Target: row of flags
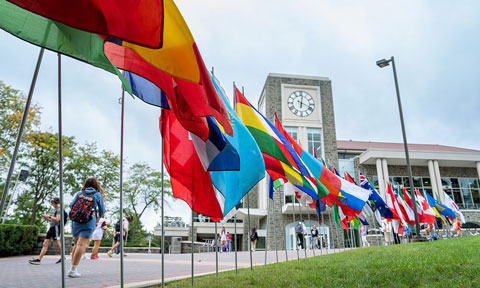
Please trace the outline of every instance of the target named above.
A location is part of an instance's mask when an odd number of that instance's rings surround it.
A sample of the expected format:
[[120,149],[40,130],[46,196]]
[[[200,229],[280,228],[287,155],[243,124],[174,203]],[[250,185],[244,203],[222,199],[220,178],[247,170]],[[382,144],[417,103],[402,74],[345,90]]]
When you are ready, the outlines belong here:
[[[27,1],[23,0],[0,0],[0,28],[25,41],[74,58],[102,69],[118,76],[127,92],[147,103],[162,108],[159,126],[163,138],[164,164],[170,176],[174,197],[184,200],[192,210],[218,221],[227,216],[241,200],[267,173],[270,178],[269,196],[273,197],[273,191],[283,185],[286,194],[294,195],[304,204],[316,209],[319,220],[327,205],[333,208],[335,220],[339,226],[348,229],[348,220],[358,227],[358,223],[367,223],[366,218],[374,213],[377,218],[382,217],[398,223],[398,228],[412,225],[413,210],[415,206],[424,221],[430,222],[435,213],[455,218],[451,209],[434,199],[419,197],[414,205],[408,193],[404,189],[399,193],[389,185],[386,204],[375,190],[367,178],[360,174],[360,186],[356,184],[348,172],[343,179],[335,169],[328,166],[306,151],[284,130],[277,116],[274,125],[252,105],[238,89],[234,87],[235,106],[231,107],[222,88],[214,76],[209,74],[195,41],[184,19],[173,0],[150,0],[138,1],[114,0],[66,2],[58,0]],[[456,208],[452,200],[446,204]]]

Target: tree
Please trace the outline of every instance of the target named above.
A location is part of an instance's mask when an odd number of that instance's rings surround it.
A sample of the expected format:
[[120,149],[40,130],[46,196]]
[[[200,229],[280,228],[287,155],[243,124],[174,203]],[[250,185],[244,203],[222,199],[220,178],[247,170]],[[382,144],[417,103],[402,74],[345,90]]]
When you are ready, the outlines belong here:
[[[13,150],[23,114],[26,101],[26,96],[21,92],[6,85],[0,80],[0,163],[0,175],[7,171],[11,160]],[[33,102],[30,107],[24,132],[24,136],[37,128],[40,123],[40,107]],[[23,152],[26,148],[24,146],[20,146],[21,149],[18,158],[22,158]]]
[[[137,227],[139,226],[141,217],[147,209],[152,208],[157,212],[161,207],[161,196],[162,174],[159,172],[153,170],[149,165],[142,163],[136,163],[128,171],[129,176],[127,181],[124,185],[124,193],[127,203],[128,208],[132,210],[134,215],[134,220],[132,223],[131,235],[129,232],[129,242],[134,243]],[[170,181],[165,179],[164,184],[166,195],[172,195]]]
[[[58,134],[53,134],[49,132],[33,132],[24,136],[29,149],[29,157],[22,163],[30,168],[30,175],[26,182],[29,187],[22,196],[27,198],[24,203],[29,206],[23,207],[26,213],[30,212],[30,219],[29,224],[35,224],[40,205],[45,203],[48,198],[58,195],[59,179],[58,152],[59,154],[58,138]],[[63,137],[63,159],[67,165],[70,160],[76,144],[73,137]],[[17,210],[22,208],[17,206]]]

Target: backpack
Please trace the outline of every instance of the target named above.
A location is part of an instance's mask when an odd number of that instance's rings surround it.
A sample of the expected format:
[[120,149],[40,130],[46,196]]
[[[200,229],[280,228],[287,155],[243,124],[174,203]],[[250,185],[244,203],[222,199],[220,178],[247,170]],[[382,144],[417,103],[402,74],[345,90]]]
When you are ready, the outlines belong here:
[[71,210],[70,209],[69,218],[73,221],[81,223],[86,223],[90,221],[93,217],[94,213],[93,206],[94,208],[94,199],[93,195],[89,198],[86,193],[82,192],[78,197]]
[[120,225],[120,220],[118,220],[115,225],[115,232],[120,232],[121,226],[120,228],[121,223]]
[[251,236],[251,241],[252,241],[256,240],[256,236],[257,235],[253,234]]
[[[64,211],[64,226],[65,226],[68,220],[68,216],[69,217],[65,210]],[[58,216],[56,214],[56,210],[54,216],[54,217]]]
[[298,223],[295,228],[295,232],[298,234],[303,234],[303,227],[301,223]]

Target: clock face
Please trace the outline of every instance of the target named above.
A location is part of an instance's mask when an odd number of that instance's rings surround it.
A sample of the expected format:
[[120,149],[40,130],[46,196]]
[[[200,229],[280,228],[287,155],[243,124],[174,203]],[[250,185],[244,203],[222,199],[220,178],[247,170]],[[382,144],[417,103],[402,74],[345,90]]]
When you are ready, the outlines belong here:
[[304,91],[294,91],[288,98],[288,106],[291,112],[296,115],[300,117],[304,117],[308,116],[313,112],[315,107],[315,103],[313,98],[311,95]]

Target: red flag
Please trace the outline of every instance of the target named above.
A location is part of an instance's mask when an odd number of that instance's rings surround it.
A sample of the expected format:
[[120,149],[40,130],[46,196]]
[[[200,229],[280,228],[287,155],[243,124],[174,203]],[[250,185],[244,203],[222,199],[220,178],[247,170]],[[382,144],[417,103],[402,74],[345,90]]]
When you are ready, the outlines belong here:
[[344,175],[344,179],[350,182],[351,183],[356,184],[354,180],[353,180],[349,174],[350,173],[345,172]]
[[158,48],[162,47],[164,18],[164,9],[162,0],[92,0],[70,1],[46,0],[27,1],[25,0],[7,0],[18,6],[34,13],[77,29],[108,36],[145,46],[153,48]]
[[218,218],[223,218],[223,212],[216,195],[210,176],[209,172],[204,170],[193,144],[189,138],[188,131],[183,128],[177,120],[172,112],[162,108],[162,114],[160,118],[160,124],[162,136],[164,143],[164,164],[170,176],[173,193],[174,197],[184,200],[190,207],[194,211],[206,216]]

